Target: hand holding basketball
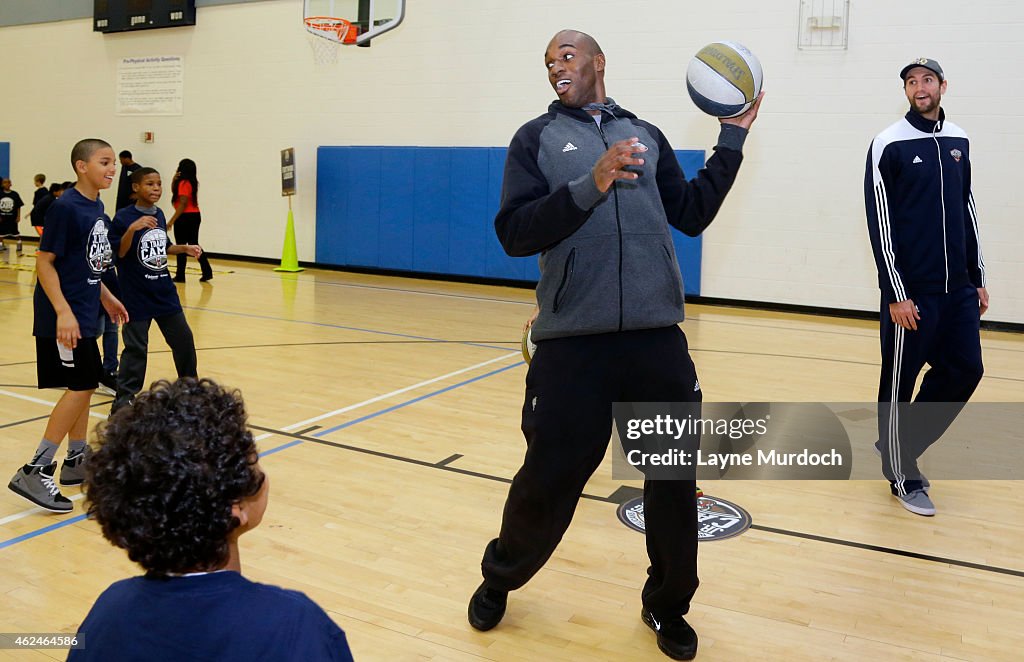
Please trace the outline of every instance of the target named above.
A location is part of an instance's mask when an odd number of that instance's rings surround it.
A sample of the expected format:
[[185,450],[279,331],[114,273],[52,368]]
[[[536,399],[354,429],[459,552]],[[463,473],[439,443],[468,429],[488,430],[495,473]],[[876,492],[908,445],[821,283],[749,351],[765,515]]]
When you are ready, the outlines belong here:
[[758,111],[765,93],[761,91],[752,106],[742,114],[736,117],[728,118],[719,118],[720,123],[725,124],[733,124],[749,130],[754,121],[757,117]]
[[602,193],[607,192],[615,181],[621,179],[638,179],[639,173],[623,169],[628,166],[642,166],[645,161],[641,158],[635,157],[634,154],[646,152],[648,148],[640,142],[637,136],[611,144],[610,148],[599,158],[592,171],[593,178],[597,187]]

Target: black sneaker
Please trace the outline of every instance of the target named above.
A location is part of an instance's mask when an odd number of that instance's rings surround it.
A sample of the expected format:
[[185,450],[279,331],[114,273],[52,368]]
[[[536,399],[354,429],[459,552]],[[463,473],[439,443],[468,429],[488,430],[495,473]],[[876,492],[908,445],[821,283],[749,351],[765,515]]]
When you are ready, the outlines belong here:
[[115,399],[112,404],[110,412],[111,416],[119,410],[126,406],[132,406],[135,400],[134,396],[120,394]]
[[172,281],[176,283],[185,283],[186,281],[184,276],[176,276],[172,278]]
[[697,634],[681,615],[676,617],[659,620],[647,609],[643,609],[641,615],[643,622],[656,633],[659,649],[672,659],[681,660],[692,660],[696,655],[698,644]]
[[468,613],[469,623],[476,629],[480,631],[487,631],[495,627],[502,619],[506,610],[508,592],[489,588],[485,581],[474,593],[469,604]]

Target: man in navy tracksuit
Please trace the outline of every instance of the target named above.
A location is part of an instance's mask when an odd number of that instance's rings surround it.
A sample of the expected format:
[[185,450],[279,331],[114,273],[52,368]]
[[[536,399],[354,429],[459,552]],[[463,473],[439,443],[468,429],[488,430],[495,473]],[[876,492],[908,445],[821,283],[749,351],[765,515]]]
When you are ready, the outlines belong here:
[[[523,125],[514,136],[507,153],[501,205],[494,224],[505,251],[514,257],[540,254],[539,316],[531,329],[537,349],[528,371],[521,425],[528,445],[524,463],[510,486],[499,536],[487,545],[482,562],[483,581],[469,604],[469,622],[480,631],[495,627],[504,615],[508,592],[520,588],[545,564],[566,531],[587,481],[603,459],[611,433],[613,402],[700,402],[701,394],[683,331],[683,288],[669,225],[695,237],[713,220],[740,167],[743,143],[760,102],[740,117],[723,121],[717,150],[694,181],[687,181],[666,138],[658,128],[623,109],[604,96],[605,57],[592,37],[576,31],[561,31],[550,41],[544,57],[549,81],[559,98],[543,115]],[[697,635],[684,619],[698,584],[695,485],[693,480],[646,480],[644,490],[647,548],[651,563],[642,596],[644,622],[657,632],[659,648],[676,659],[690,659],[696,654]]]
[[[907,510],[920,515],[934,515],[935,508],[928,495],[929,484],[917,468],[917,458],[943,434],[979,383],[983,373],[980,339],[980,318],[989,304],[971,180],[968,136],[946,118],[939,104],[947,86],[941,66],[935,61],[924,57],[905,66],[900,73],[911,108],[904,118],[877,136],[868,152],[865,180],[865,196],[868,226],[881,289],[881,333],[882,365],[879,393],[879,441],[877,445],[892,492]],[[914,402],[952,403],[936,409],[897,407],[910,401],[918,374],[926,363],[930,365]]]

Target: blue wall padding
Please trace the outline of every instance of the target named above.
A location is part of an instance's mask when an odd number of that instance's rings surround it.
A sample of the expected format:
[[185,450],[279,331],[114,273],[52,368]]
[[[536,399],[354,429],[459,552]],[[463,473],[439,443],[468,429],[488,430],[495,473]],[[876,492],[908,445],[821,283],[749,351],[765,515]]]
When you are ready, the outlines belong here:
[[10,175],[9,165],[10,149],[10,142],[0,142],[0,177],[9,177]]
[[[697,296],[701,293],[702,236],[694,237],[689,237],[677,231],[673,230],[672,234],[677,256],[684,282],[684,290],[687,295]],[[676,156],[683,170],[685,176],[689,179],[695,178],[698,171],[704,167],[705,161],[705,152],[701,150],[675,150]]]
[[[322,147],[317,150],[316,262],[320,264],[536,282],[539,276],[536,258],[509,258],[504,252],[494,233],[493,218],[499,206],[506,148],[449,147]],[[700,294],[701,240],[673,232],[687,294]],[[682,150],[675,152],[687,176],[692,178],[704,162],[704,151]]]

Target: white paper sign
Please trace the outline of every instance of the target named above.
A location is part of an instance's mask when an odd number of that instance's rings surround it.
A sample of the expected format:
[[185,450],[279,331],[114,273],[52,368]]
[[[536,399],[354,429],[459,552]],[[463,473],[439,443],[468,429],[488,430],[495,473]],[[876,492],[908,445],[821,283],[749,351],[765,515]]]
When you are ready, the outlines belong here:
[[122,58],[118,66],[116,115],[160,115],[167,116],[183,114],[183,97],[184,57],[176,56],[155,56]]

